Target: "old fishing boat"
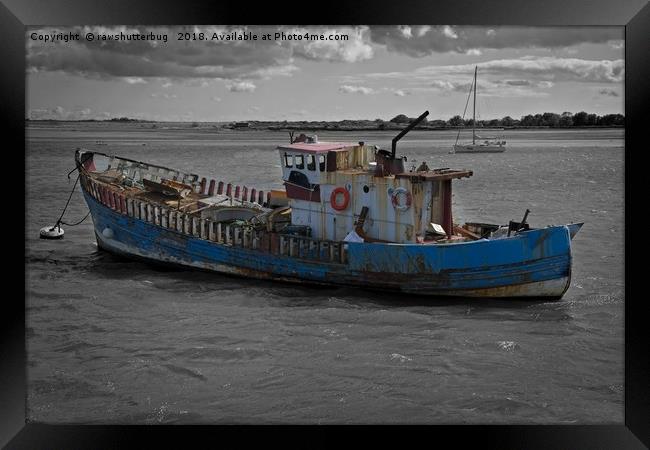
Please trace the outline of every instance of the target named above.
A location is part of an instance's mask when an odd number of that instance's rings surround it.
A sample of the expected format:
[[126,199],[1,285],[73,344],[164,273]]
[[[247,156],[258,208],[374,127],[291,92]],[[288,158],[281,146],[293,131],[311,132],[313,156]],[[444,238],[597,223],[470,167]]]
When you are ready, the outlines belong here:
[[[505,151],[507,143],[503,135],[487,136],[480,136],[476,134],[476,101],[477,79],[477,67],[475,67],[474,78],[468,95],[473,95],[472,143],[459,143],[460,131],[459,130],[454,144],[452,150],[448,153],[500,153]],[[469,102],[469,96],[466,102]]]
[[126,256],[255,278],[384,289],[436,296],[561,298],[569,286],[571,274],[571,240],[583,224],[572,224],[533,229],[524,220],[506,225],[478,223],[455,224],[452,214],[452,181],[472,176],[472,170],[432,169],[405,171],[403,157],[396,157],[396,142],[428,114],[424,113],[393,139],[391,152],[365,143],[319,142],[304,136],[278,148],[285,189],[267,192],[201,177],[173,169],[78,148],[75,157],[84,196],[91,212],[98,247]]

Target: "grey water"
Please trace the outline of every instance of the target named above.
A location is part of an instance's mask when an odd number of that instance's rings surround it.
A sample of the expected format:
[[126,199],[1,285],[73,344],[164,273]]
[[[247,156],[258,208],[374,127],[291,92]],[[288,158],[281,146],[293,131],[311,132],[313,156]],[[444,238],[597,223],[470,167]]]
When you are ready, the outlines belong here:
[[[91,424],[355,423],[472,424],[623,423],[624,270],[624,130],[507,130],[508,150],[500,154],[448,154],[457,133],[412,131],[398,145],[398,153],[408,155],[407,167],[426,160],[428,166],[473,169],[473,177],[454,182],[454,220],[500,223],[521,219],[527,207],[531,226],[586,222],[573,241],[572,285],[560,301],[447,300],[345,288],[310,287],[153,266],[113,256],[97,249],[90,217],[79,226],[66,227],[63,241],[39,240],[38,229],[56,221],[73,186],[74,148],[80,147],[185,170],[207,177],[262,189],[281,187],[277,145],[288,142],[287,132],[255,131],[225,131],[217,128],[142,124],[31,123],[26,130],[26,331],[28,384],[27,411],[29,422]],[[360,141],[390,149],[391,132],[318,132],[319,140]],[[87,211],[78,185],[63,220],[79,221]]]

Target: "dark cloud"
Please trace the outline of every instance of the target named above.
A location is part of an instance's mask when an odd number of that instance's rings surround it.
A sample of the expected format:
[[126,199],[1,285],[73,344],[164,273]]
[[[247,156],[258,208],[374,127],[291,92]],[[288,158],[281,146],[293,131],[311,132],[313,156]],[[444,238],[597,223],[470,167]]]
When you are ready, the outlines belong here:
[[[211,78],[231,79],[245,76],[260,77],[254,74],[257,70],[287,63],[291,55],[289,50],[276,45],[240,45],[233,43],[202,42],[189,44],[185,41],[177,41],[174,37],[166,43],[158,41],[85,41],[45,43],[32,42],[28,48],[27,61],[31,71],[60,71],[95,78],[124,77]],[[149,33],[174,35],[176,30],[142,27],[108,29],[101,27],[96,27],[91,31],[109,33]],[[91,27],[74,27],[70,31],[85,34]]]
[[[241,27],[237,26],[165,27],[83,27],[28,29],[27,62],[30,73],[41,71],[60,71],[92,78],[135,77],[245,79],[257,79],[287,75],[298,69],[292,62],[295,56],[307,59],[353,62],[373,57],[372,49],[367,40],[367,27],[312,27],[308,29],[279,27]],[[349,40],[316,41],[296,40],[260,40],[263,34],[274,33],[280,29],[289,34],[298,33],[349,34]],[[258,36],[257,41],[189,40],[177,40],[178,32],[196,36],[200,33],[205,37],[249,32]],[[79,33],[82,37],[81,41],[52,42],[35,41],[29,38],[33,32],[48,34],[61,33]],[[126,36],[134,34],[152,35],[159,40],[100,40],[86,41],[83,36],[88,33]],[[160,39],[164,34],[168,37],[166,43]]]
[[479,49],[530,48],[534,47],[545,48],[565,47],[585,43],[602,43],[623,39],[623,27],[504,27],[436,26],[378,26],[370,28],[370,38],[372,42],[384,45],[390,50],[418,57],[440,52],[452,52],[465,53]]
[[[452,51],[478,55],[484,49],[539,47],[544,48],[564,47],[587,42],[616,42],[623,38],[622,27],[553,27],[549,28],[519,27],[385,26],[370,27],[294,26],[187,26],[181,27],[135,26],[87,27],[74,27],[30,28],[27,32],[27,61],[29,74],[44,71],[60,71],[85,77],[106,79],[118,77],[128,82],[157,77],[177,80],[218,79],[233,81],[234,91],[241,91],[235,83],[264,79],[279,76],[289,76],[299,69],[294,63],[297,58],[322,61],[357,62],[373,58],[376,48],[385,46],[388,50],[419,56]],[[177,33],[189,33],[190,37],[203,33],[204,37],[249,32],[258,36],[278,32],[297,35],[308,33],[347,35],[348,40],[276,40],[234,41],[211,40],[199,41],[177,40]],[[577,68],[586,71],[584,77],[569,66],[549,68],[554,73],[568,72],[571,77],[604,81],[621,80],[623,68],[622,62],[609,67],[605,61],[601,70],[593,66]],[[43,33],[79,33],[82,37],[81,41],[61,42],[46,42],[30,39],[32,32]],[[85,41],[82,36],[90,32],[97,34],[122,35],[141,34],[157,36],[154,40],[103,40]],[[511,73],[529,73],[536,70],[530,62],[526,67],[506,69]],[[494,66],[484,68],[495,73],[500,69]],[[166,42],[161,39],[164,34],[168,37]],[[540,73],[547,69],[539,67]],[[250,91],[250,86],[242,90]]]

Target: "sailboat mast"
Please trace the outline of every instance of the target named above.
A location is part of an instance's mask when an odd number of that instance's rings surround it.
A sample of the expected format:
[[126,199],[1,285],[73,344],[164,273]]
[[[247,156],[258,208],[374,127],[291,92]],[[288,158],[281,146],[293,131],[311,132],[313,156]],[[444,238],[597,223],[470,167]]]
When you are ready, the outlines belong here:
[[475,137],[476,117],[476,90],[477,70],[477,66],[475,67],[474,86],[474,91],[473,112],[473,145],[475,145]]

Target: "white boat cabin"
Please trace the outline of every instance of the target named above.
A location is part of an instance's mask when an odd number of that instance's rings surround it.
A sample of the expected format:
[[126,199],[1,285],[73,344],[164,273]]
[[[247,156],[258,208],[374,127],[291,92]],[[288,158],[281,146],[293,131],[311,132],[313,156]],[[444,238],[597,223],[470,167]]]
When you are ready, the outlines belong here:
[[361,224],[366,242],[418,243],[433,242],[437,230],[444,229],[443,235],[450,237],[453,233],[453,223],[451,207],[451,179],[472,176],[472,171],[443,169],[412,171],[399,171],[395,173],[385,170],[381,152],[388,153],[376,147],[360,143],[318,142],[289,143],[278,147],[285,187],[291,212],[291,224],[310,227],[312,238],[340,241],[355,229],[363,208],[367,208]]

